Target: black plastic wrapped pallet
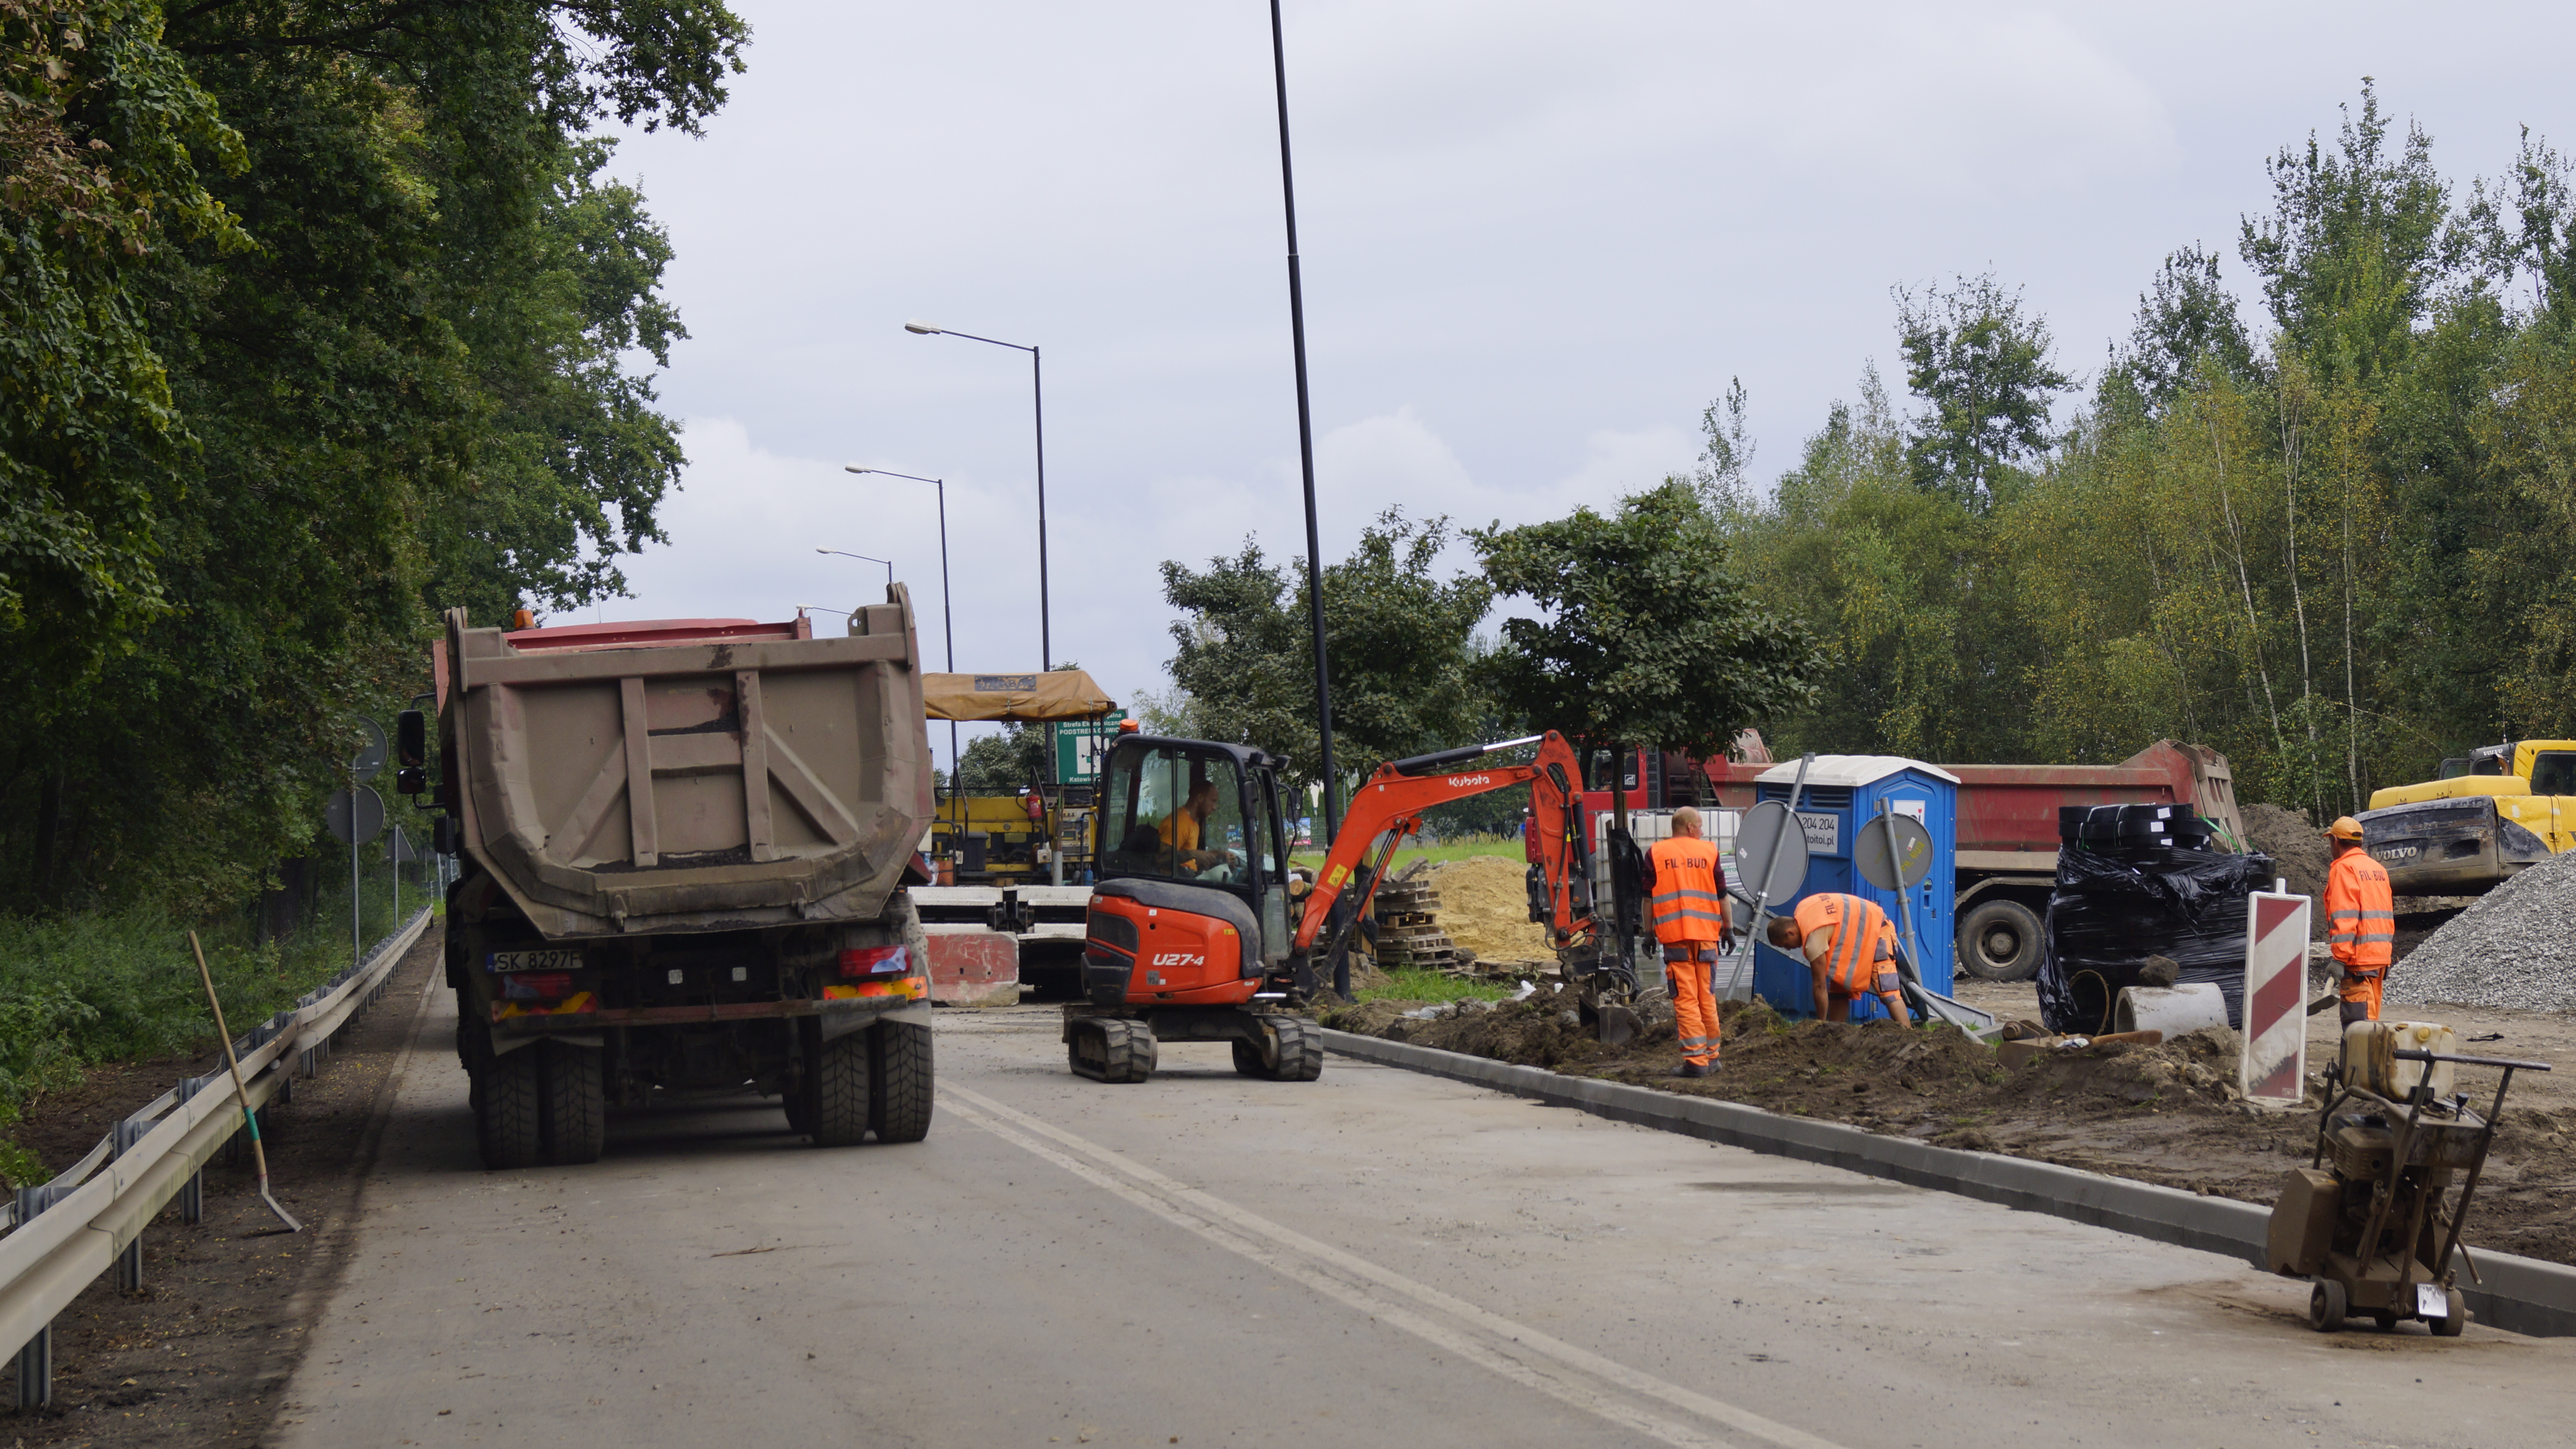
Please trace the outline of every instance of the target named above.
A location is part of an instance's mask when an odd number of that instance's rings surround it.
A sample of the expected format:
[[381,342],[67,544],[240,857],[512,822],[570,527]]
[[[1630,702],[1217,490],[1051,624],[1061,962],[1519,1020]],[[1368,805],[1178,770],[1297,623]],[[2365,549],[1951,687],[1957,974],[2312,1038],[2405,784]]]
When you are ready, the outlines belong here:
[[2241,1027],[2247,896],[2274,881],[2274,863],[2269,857],[2181,848],[2152,848],[2106,852],[2071,844],[2059,851],[2059,872],[2047,913],[2037,988],[2043,1022],[2054,1032],[2104,1031],[2117,991],[2136,984],[2148,956],[2163,955],[2179,964],[2178,984],[2215,983],[2222,989],[2230,1025]]

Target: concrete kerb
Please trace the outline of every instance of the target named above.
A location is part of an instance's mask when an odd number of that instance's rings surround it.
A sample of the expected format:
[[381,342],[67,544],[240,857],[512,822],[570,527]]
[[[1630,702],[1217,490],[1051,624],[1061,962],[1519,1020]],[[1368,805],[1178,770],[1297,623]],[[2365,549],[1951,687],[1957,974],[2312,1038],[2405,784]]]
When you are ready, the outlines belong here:
[[[2269,1211],[2266,1207],[2019,1158],[1943,1147],[1721,1101],[1584,1078],[1442,1050],[1327,1029],[1327,1048],[1342,1054],[1571,1107],[1610,1119],[1830,1166],[2237,1258],[2261,1268]],[[2540,1337],[2576,1335],[2576,1268],[2480,1249],[2472,1255],[2477,1281],[2463,1268],[2461,1289],[2478,1323]]]

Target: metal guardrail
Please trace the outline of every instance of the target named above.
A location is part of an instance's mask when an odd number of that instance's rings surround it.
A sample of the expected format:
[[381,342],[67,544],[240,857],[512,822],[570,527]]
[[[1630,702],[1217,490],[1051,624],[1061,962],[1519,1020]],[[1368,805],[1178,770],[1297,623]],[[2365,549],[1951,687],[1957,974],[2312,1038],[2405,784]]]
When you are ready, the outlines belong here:
[[[141,1232],[174,1197],[180,1199],[185,1223],[202,1221],[204,1164],[243,1131],[243,1113],[228,1076],[222,1072],[185,1079],[121,1122],[81,1160],[43,1185],[19,1189],[0,1215],[0,1343],[22,1343],[16,1357],[18,1404],[29,1408],[51,1402],[52,1320],[96,1278],[115,1267],[126,1290],[142,1286]],[[292,1100],[292,1077],[316,1072],[334,1033],[381,993],[392,971],[426,929],[431,912],[424,907],[362,960],[237,1039],[235,1046],[254,1110],[277,1098]]]

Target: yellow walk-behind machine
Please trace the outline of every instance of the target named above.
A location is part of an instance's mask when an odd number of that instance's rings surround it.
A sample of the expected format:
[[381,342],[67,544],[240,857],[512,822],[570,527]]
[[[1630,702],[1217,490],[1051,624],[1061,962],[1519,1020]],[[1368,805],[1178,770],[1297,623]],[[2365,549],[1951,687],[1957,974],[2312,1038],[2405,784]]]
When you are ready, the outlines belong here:
[[[2346,1029],[2339,1061],[2327,1069],[2328,1090],[2310,1168],[2292,1170],[2270,1218],[2266,1259],[2272,1272],[2310,1280],[2309,1324],[2320,1332],[2338,1332],[2350,1317],[2370,1317],[2383,1332],[2405,1320],[2422,1319],[2436,1336],[2458,1336],[2469,1317],[2451,1265],[2514,1071],[2551,1069],[2545,1064],[2455,1054],[2450,1028],[2424,1023],[2357,1022]],[[2499,1068],[2503,1074],[2483,1117],[2453,1085],[2460,1064]]]

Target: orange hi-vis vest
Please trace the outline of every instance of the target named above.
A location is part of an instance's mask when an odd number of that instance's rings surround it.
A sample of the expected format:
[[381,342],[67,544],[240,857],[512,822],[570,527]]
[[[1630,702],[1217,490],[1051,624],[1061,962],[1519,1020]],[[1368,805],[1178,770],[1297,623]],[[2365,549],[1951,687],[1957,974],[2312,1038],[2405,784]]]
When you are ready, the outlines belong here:
[[2353,849],[2336,856],[2329,868],[2325,894],[2328,940],[2331,952],[2347,975],[2373,977],[2383,974],[2393,959],[2394,916],[2392,888],[2386,869],[2364,850]]
[[1722,941],[1726,923],[1721,856],[1716,847],[1703,839],[1676,836],[1657,842],[1648,853],[1655,880],[1650,900],[1651,924],[1658,941],[1668,946]]
[[1802,933],[1810,937],[1819,931],[1830,932],[1831,945],[1820,959],[1825,967],[1829,991],[1843,995],[1890,995],[1902,989],[1894,961],[1897,935],[1885,912],[1873,903],[1849,894],[1821,893],[1800,901],[1793,916]]

